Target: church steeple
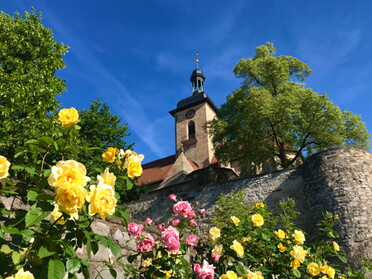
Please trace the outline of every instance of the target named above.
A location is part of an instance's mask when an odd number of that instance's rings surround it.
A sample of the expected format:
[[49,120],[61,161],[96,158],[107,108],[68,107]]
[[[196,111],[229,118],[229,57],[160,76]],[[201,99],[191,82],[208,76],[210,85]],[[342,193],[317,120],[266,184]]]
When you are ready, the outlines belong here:
[[197,94],[205,92],[204,91],[204,83],[206,78],[205,77],[203,73],[198,67],[199,60],[198,59],[198,54],[196,51],[196,57],[195,62],[196,64],[196,68],[192,73],[190,80],[192,84],[192,91],[193,95]]

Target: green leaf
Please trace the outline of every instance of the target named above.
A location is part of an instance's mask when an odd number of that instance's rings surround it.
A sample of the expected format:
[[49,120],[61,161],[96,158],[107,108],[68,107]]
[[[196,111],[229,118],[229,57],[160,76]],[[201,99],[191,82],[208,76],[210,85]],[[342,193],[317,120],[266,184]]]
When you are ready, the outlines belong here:
[[91,241],[91,245],[92,253],[95,254],[98,252],[99,248],[99,246],[97,242],[95,241]]
[[245,270],[243,266],[239,265],[235,265],[235,269],[238,275],[241,276],[244,274],[245,274]]
[[117,278],[117,273],[115,269],[111,267],[109,267],[109,271],[110,273],[113,278]]
[[28,190],[27,195],[27,199],[30,201],[36,201],[38,194],[39,193],[33,190]]
[[302,277],[301,276],[301,274],[299,270],[297,269],[292,269],[292,272],[294,275],[295,276],[298,278]]
[[37,255],[38,255],[39,258],[43,258],[48,257],[56,253],[55,251],[51,251],[45,246],[41,246],[39,250]]
[[1,246],[0,252],[1,252],[5,254],[9,254],[13,251],[8,245],[4,244]]
[[134,184],[133,183],[127,176],[126,180],[127,190],[131,190],[132,189]]
[[347,263],[347,261],[346,257],[339,255],[336,256],[344,263]]
[[137,256],[135,255],[129,255],[127,258],[128,262],[131,263],[135,260]]
[[41,140],[43,140],[45,143],[50,144],[51,144],[55,141],[50,137],[42,137]]
[[37,208],[37,204],[35,204],[31,206],[25,217],[26,228],[34,225],[39,222],[45,218],[50,214],[52,210],[48,211],[42,211],[42,209],[38,207]]
[[84,234],[86,238],[85,241],[85,242],[87,249],[87,253],[89,260],[90,258],[92,249],[91,244],[91,237],[89,232],[84,230]]
[[30,140],[29,140],[24,143],[26,144],[34,144],[38,143],[38,141],[34,139]]
[[19,232],[19,234],[21,234],[24,240],[28,242],[28,240],[29,242],[35,233],[33,230],[30,230],[26,229]]
[[269,241],[270,240],[268,236],[264,233],[261,234],[262,238],[266,241]]
[[59,260],[50,260],[48,264],[48,279],[63,279],[65,274],[65,267],[63,263]]
[[110,248],[110,249],[112,253],[115,257],[119,257],[121,253],[122,248],[121,247],[121,246],[115,243],[111,243]]
[[66,268],[69,273],[73,274],[79,271],[79,270],[81,266],[80,260],[77,258],[72,258],[68,260],[66,264]]
[[25,170],[26,172],[32,175],[35,175],[36,173],[35,168],[33,167],[26,167]]
[[21,257],[19,253],[17,251],[13,251],[12,255],[11,258],[12,256],[12,261],[14,265],[17,265],[20,261]]
[[14,212],[10,211],[9,211],[4,208],[0,208],[0,215],[4,216],[8,216],[12,214]]
[[43,173],[44,177],[49,177],[49,176],[51,172],[51,171],[52,170],[48,169],[43,171],[45,172]]
[[23,170],[25,167],[26,166],[18,165],[13,165],[11,168],[14,170]]

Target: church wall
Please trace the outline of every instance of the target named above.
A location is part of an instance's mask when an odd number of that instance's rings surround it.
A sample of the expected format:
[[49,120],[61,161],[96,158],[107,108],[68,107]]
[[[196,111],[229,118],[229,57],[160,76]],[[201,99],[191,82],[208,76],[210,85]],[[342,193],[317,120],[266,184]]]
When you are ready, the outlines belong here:
[[[176,115],[176,145],[177,155],[181,152],[182,149],[186,156],[186,157],[197,163],[199,167],[205,167],[209,165],[213,156],[213,149],[211,140],[208,136],[208,134],[204,131],[203,127],[206,122],[212,120],[215,115],[214,111],[211,109],[207,103],[203,103],[179,112]],[[191,120],[195,123],[195,136],[196,140],[188,140],[188,125]],[[191,119],[187,119],[185,115],[188,110],[193,109],[196,111],[195,116]]]

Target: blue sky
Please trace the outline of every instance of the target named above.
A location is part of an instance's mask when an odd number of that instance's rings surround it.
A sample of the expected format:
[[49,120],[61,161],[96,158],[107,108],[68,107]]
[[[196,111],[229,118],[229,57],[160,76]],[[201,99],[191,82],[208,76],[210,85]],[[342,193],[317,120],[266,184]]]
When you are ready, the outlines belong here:
[[234,76],[232,71],[239,59],[253,57],[256,47],[268,41],[274,42],[278,55],[292,55],[309,64],[314,73],[306,80],[307,86],[320,93],[326,92],[336,105],[360,115],[372,134],[372,2],[368,0],[349,1],[339,0],[263,0],[257,1],[227,0],[147,0],[137,1],[115,0],[63,0],[2,0],[0,9],[8,13],[29,10],[32,6],[43,13],[43,24],[52,29],[56,40],[70,46],[69,52],[64,57],[67,67],[57,73],[67,81],[67,90],[61,98],[62,107],[88,108],[90,103],[98,97],[110,106],[113,114],[117,114],[124,123],[128,123],[131,136],[127,138],[127,142],[135,142],[135,151],[145,154],[145,163],[174,153],[174,119],[168,112],[176,107],[178,101],[191,95],[190,74],[195,67],[194,52],[199,51],[199,65],[206,77],[206,92],[218,106],[226,101],[226,96],[239,87],[242,81]]

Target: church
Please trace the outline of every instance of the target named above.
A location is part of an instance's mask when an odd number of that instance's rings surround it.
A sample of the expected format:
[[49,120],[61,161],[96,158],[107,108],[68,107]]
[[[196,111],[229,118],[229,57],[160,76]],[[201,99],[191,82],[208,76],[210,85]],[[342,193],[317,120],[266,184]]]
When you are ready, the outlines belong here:
[[201,69],[198,68],[198,61],[196,58],[196,67],[193,71],[190,78],[192,89],[192,95],[180,100],[177,104],[176,108],[168,112],[173,116],[175,123],[175,154],[167,157],[144,164],[142,176],[138,180],[137,185],[149,185],[148,194],[159,192],[168,194],[177,186],[177,190],[184,189],[184,190],[192,184],[209,184],[236,179],[238,176],[238,164],[235,167],[222,165],[215,156],[211,137],[204,125],[215,118],[218,112],[217,107],[205,91],[205,82],[206,78]]

